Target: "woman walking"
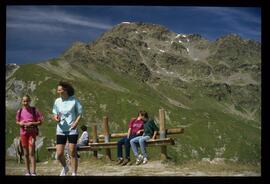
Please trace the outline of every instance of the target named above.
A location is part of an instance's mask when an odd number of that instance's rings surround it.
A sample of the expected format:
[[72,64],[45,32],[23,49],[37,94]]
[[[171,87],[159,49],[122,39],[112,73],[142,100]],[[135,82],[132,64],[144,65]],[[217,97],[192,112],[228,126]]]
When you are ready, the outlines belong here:
[[53,108],[53,119],[57,122],[56,137],[56,156],[63,168],[59,176],[66,176],[69,170],[64,155],[64,151],[67,140],[69,149],[71,165],[72,169],[72,176],[77,176],[78,161],[77,157],[76,146],[78,138],[78,132],[77,127],[81,118],[82,114],[82,106],[79,100],[74,96],[75,92],[74,88],[68,83],[61,80],[57,86],[57,92],[60,97],[55,100]]

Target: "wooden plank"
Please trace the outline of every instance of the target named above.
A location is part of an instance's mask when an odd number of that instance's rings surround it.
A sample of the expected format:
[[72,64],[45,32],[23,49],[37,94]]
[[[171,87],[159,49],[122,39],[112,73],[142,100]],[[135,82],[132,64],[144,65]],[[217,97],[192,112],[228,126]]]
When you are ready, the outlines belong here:
[[[89,146],[83,146],[78,150],[81,151],[93,151],[101,149],[116,148],[117,148],[117,142],[109,142],[107,143],[89,143]],[[170,138],[166,138],[164,139],[160,139],[150,140],[146,141],[146,146],[156,146],[171,145],[175,145],[174,139]],[[56,147],[47,147],[47,150],[50,151],[55,151],[56,149]]]
[[167,138],[163,139],[159,139],[146,141],[146,145],[149,146],[156,146],[171,145],[175,145],[174,139],[170,138]]
[[[77,150],[80,151],[96,151],[100,149],[98,148],[94,148],[90,146],[82,146]],[[47,147],[47,150],[50,151],[56,151],[56,147]]]
[[[110,138],[109,128],[108,121],[108,117],[106,116],[103,117],[104,134],[104,139],[105,143],[107,143],[111,140],[109,140]],[[109,148],[107,148],[106,147],[105,152],[106,159],[111,160],[111,152]]]
[[[163,139],[166,137],[166,132],[167,132],[165,128],[165,113],[164,109],[159,109],[159,123],[160,127],[159,130],[160,138]],[[165,160],[167,157],[167,150],[166,146],[162,146],[160,147],[161,151],[161,160]]]
[[184,133],[184,128],[169,128],[171,129],[166,129],[166,133],[167,135],[174,134],[179,134]]
[[[169,128],[171,129],[166,129],[166,135],[177,134],[185,133],[184,132],[184,128]],[[127,133],[112,133],[111,135],[110,133],[110,138],[121,138],[127,136]],[[100,140],[101,139],[104,139],[104,135],[102,134],[98,136]],[[159,135],[159,131],[158,134],[156,135]]]
[[[97,125],[93,125],[92,128],[93,134],[93,138],[92,142],[97,143],[98,142],[97,135]],[[96,151],[93,152],[94,158],[96,158],[97,160],[98,156],[98,152]]]
[[[173,139],[171,138],[166,138],[164,139],[160,139],[150,140],[146,141],[146,146],[157,146],[170,145],[174,145],[175,143]],[[117,142],[110,142],[106,143],[91,143],[90,146],[94,148],[95,147],[102,148],[100,149],[107,148],[117,148]]]
[[[111,136],[109,137],[114,138],[121,138],[127,136],[127,133],[114,133],[109,135]],[[101,139],[104,139],[105,136],[102,134],[98,136],[100,140]]]
[[78,151],[95,151],[100,150],[98,148],[94,148],[90,146],[83,146],[79,147]]
[[56,151],[56,147],[47,147],[46,149],[49,151]]

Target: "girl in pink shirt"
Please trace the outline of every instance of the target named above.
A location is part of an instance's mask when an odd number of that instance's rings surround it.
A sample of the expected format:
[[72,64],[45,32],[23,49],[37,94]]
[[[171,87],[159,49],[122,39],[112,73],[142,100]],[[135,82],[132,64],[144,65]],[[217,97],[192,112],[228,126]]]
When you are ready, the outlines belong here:
[[[38,134],[38,128],[37,126],[41,125],[43,118],[42,114],[34,107],[30,107],[30,102],[31,100],[29,95],[24,95],[22,99],[22,108],[21,108],[17,111],[16,118],[16,122],[20,127],[20,140],[22,145],[25,158],[26,174],[24,175],[29,176],[36,176],[36,168],[35,149],[35,145],[36,137]],[[32,174],[30,171],[30,161],[31,159],[32,169]]]

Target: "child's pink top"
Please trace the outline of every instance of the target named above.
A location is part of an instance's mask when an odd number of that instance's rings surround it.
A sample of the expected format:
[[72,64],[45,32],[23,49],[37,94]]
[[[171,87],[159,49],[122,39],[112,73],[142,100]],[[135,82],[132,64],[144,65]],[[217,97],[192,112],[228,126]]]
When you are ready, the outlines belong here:
[[[32,114],[32,110],[33,109],[29,108],[22,107],[21,116],[19,119],[20,109],[17,111],[16,117],[16,121],[20,121],[25,123],[30,122],[34,122],[34,116]],[[20,130],[20,135],[25,135],[27,133],[31,134],[35,134],[37,133],[35,129],[33,128],[31,128],[27,130],[25,128],[21,127]],[[43,116],[41,112],[40,112],[36,109],[35,108],[36,120],[37,121],[41,121],[43,120]]]

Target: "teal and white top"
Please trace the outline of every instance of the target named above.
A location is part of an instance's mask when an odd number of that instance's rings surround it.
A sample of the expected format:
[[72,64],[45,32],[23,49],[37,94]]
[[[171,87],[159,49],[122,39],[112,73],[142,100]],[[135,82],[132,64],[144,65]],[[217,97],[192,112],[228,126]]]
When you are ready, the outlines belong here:
[[75,129],[70,129],[72,124],[76,119],[78,116],[82,114],[82,106],[79,100],[73,96],[70,96],[68,99],[64,100],[60,97],[55,100],[53,108],[53,113],[54,115],[58,115],[60,117],[60,121],[57,125],[56,134],[59,135],[74,135],[78,134],[77,126]]

